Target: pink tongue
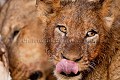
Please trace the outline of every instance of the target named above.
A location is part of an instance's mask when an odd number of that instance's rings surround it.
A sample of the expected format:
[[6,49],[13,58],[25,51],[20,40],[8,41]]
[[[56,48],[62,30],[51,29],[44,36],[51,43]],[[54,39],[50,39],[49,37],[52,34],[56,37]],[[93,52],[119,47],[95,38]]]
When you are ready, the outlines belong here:
[[66,74],[70,74],[71,72],[75,74],[77,74],[78,70],[78,66],[77,63],[74,62],[69,60],[63,59],[56,65],[56,71],[59,73],[64,72]]

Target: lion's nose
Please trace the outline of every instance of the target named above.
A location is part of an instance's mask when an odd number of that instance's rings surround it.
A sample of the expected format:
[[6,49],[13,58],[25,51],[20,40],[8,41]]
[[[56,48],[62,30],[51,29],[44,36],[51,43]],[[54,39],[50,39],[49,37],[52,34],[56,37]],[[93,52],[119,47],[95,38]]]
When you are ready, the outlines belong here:
[[[73,60],[72,61],[76,62],[80,61],[83,57],[81,55],[81,57]],[[64,59],[68,60],[72,60],[70,59],[68,58],[61,53],[61,57]]]
[[36,80],[42,77],[43,75],[41,71],[36,71],[30,75],[29,79],[32,80]]

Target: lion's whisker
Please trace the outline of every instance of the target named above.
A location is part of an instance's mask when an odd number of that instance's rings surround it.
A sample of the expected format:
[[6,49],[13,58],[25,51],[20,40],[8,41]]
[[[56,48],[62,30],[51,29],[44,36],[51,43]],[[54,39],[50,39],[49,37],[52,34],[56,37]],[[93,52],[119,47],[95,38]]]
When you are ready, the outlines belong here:
[[95,67],[91,65],[89,65],[90,68],[95,69]]

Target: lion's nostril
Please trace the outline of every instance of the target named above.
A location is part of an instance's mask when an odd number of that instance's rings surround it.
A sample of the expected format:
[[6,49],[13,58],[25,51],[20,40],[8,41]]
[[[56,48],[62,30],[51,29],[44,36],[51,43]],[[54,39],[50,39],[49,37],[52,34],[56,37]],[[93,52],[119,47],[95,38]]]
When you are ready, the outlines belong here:
[[29,78],[31,80],[37,80],[37,79],[42,77],[43,75],[41,71],[37,71],[33,73],[32,73]]
[[66,58],[61,52],[61,57],[64,59],[68,60],[70,59]]
[[[64,59],[69,60],[71,60],[66,57],[61,53],[61,57]],[[74,62],[76,62],[80,61],[83,57],[82,55],[80,58],[74,60]]]
[[80,58],[75,60],[75,62],[81,61],[80,60],[84,57],[80,57]]

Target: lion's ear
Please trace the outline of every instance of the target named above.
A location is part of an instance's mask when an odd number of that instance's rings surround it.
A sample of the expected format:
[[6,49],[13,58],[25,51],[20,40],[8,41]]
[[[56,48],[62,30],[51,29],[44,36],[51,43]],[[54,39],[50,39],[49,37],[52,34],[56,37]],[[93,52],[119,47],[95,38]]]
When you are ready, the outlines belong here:
[[114,21],[114,17],[110,17],[112,16],[108,17],[105,17],[104,20],[107,28],[108,26],[109,30],[111,28]]
[[109,15],[111,14],[111,4],[112,4],[111,0],[101,0],[101,5],[102,3],[100,11],[101,15],[104,19],[105,24],[106,22],[106,27],[108,27],[110,29],[111,28],[114,21],[114,17],[115,18],[113,15]]
[[106,25],[106,27],[111,28],[112,25],[114,20],[114,16],[111,16],[110,14],[111,4],[112,4],[111,0],[87,0],[90,2],[96,3],[98,5],[95,5],[96,9],[98,10],[100,15],[102,15],[100,16],[104,18],[103,19]]
[[[116,22],[116,20],[120,14],[120,0],[106,0],[106,2],[105,2],[103,7],[101,11],[102,15],[104,16],[106,21],[108,22],[106,23],[110,23],[109,26],[112,24],[113,24]],[[109,16],[111,17],[105,17],[106,15]],[[105,9],[103,8],[108,7]],[[114,23],[113,23],[113,22],[114,22]]]
[[45,5],[53,10],[57,10],[60,6],[60,1],[62,0],[36,0],[36,6],[44,5],[45,7]]
[[[49,20],[49,18],[54,17],[59,10],[60,8],[60,0],[36,0],[36,6],[37,12],[37,16],[41,18],[39,19],[42,19],[42,21],[47,22]],[[47,20],[47,21],[46,21],[46,20]]]

